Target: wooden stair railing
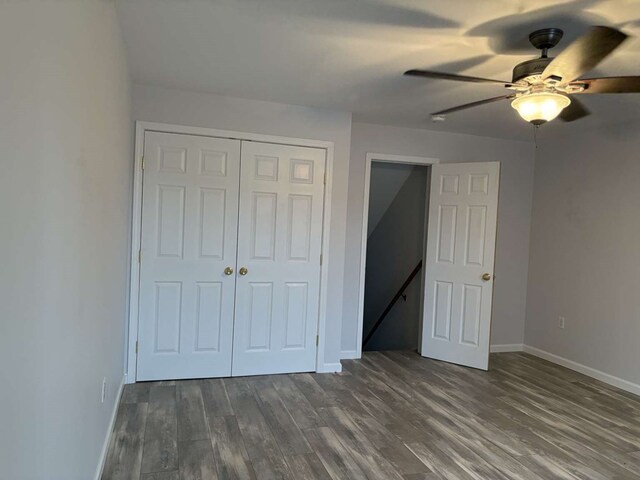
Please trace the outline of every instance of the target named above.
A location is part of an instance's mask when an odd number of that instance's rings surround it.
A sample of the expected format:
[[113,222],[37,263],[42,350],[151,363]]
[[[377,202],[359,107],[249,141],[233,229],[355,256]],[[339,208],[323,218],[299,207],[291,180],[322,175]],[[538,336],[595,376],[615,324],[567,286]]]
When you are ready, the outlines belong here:
[[381,315],[375,323],[373,327],[366,336],[363,343],[363,348],[366,346],[395,304],[403,294],[411,282],[420,271],[422,267],[422,259],[419,262],[407,278],[385,309]]

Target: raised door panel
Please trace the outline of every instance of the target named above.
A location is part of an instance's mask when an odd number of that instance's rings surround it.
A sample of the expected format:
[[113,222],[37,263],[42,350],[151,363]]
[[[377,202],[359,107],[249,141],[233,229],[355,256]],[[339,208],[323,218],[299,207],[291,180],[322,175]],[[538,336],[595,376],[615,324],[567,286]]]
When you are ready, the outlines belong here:
[[467,212],[465,230],[465,264],[481,267],[484,265],[484,258],[486,234],[486,222],[487,206],[483,205],[472,205],[467,207]]
[[307,322],[309,318],[307,310],[308,306],[308,283],[302,282],[288,282],[285,286],[285,302],[284,309],[285,321],[283,349],[306,349],[306,342]]
[[220,151],[201,149],[200,152],[200,168],[199,172],[201,175],[227,177],[227,171],[228,153],[225,151]]
[[144,147],[145,169],[143,173],[142,240],[140,280],[139,349],[137,364],[137,380],[229,376],[231,371],[235,276],[223,273],[226,267],[235,268],[237,237],[240,155],[240,142],[236,140],[153,132],[146,132]]
[[182,294],[182,282],[155,282],[155,298],[153,315],[154,319],[154,330],[153,347],[154,353],[166,353],[175,354],[179,353],[180,345],[180,334]]
[[450,282],[437,281],[434,283],[433,310],[433,319],[432,338],[446,341],[450,341],[451,333],[452,300],[453,292],[453,284]]
[[226,197],[227,191],[223,188],[200,188],[199,221],[198,220],[199,242],[199,256],[222,260],[224,257],[225,237],[226,231],[225,225],[226,209]]
[[274,286],[272,282],[248,282],[249,295],[248,318],[246,324],[246,351],[253,351],[268,352],[271,348],[271,327],[273,316],[273,302]]
[[184,221],[186,188],[183,186],[157,185],[157,202],[158,206],[157,217],[157,223],[158,225],[156,241],[158,257],[165,257],[182,258],[183,254],[184,234]]
[[277,193],[271,192],[252,192],[251,213],[251,228],[249,233],[251,244],[251,254],[250,259],[253,261],[275,261],[276,232],[276,223],[278,206],[277,201],[278,197]]
[[438,209],[437,242],[437,262],[453,264],[455,260],[455,248],[457,216],[457,205],[440,205]]
[[287,254],[286,258],[290,261],[308,262],[310,258],[312,215],[313,197],[310,195],[288,195],[288,205],[287,234],[286,238],[287,246]]
[[223,282],[197,282],[196,286],[197,292],[196,300],[197,304],[196,309],[196,330],[194,351],[199,352],[213,351],[214,352],[220,351],[221,347],[220,342],[220,334],[223,318],[222,319],[223,303]]
[[324,184],[325,151],[320,149],[248,142],[244,142],[242,148],[242,160],[238,248],[238,268],[245,267],[248,274],[238,277],[234,338],[233,375],[247,375],[315,370],[316,346],[315,338],[317,333]]
[[477,347],[479,343],[480,325],[481,317],[482,285],[472,285],[464,284],[462,287],[462,303],[461,330],[460,343],[462,343]]

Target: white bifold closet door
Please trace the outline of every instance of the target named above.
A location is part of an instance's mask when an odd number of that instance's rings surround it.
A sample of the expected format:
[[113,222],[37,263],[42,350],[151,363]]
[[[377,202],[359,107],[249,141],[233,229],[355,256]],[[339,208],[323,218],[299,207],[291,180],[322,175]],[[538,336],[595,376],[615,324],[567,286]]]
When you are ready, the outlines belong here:
[[320,149],[188,135],[146,132],[144,147],[144,159],[137,381],[278,373],[315,370],[323,210],[325,151]]
[[249,375],[316,370],[316,339],[318,318],[324,183],[325,150],[252,142],[242,142],[240,209],[238,235],[238,269],[246,268],[247,273],[238,277],[236,289],[236,316],[234,330],[233,363],[233,375]]
[[145,136],[140,286],[137,380],[149,380],[229,376],[231,370],[234,305],[236,275],[225,275],[225,267],[234,268],[236,259],[240,153],[241,141],[188,135],[147,132]]

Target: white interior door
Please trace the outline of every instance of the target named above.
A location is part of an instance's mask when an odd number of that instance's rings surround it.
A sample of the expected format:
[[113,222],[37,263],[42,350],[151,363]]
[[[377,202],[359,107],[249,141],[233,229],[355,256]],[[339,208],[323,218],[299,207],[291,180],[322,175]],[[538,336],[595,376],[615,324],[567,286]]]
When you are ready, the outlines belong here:
[[499,161],[486,163],[436,164],[432,168],[425,269],[425,297],[421,352],[423,356],[481,369],[488,369],[492,298],[499,182]]
[[248,375],[305,371],[314,371],[316,364],[316,338],[318,317],[325,160],[325,150],[254,142],[242,142],[240,210],[238,232],[238,269],[233,355],[233,375]]
[[145,136],[142,226],[137,380],[148,380],[227,376],[231,374],[235,273],[225,275],[225,267],[235,269],[239,186],[240,141],[197,136],[147,132]]

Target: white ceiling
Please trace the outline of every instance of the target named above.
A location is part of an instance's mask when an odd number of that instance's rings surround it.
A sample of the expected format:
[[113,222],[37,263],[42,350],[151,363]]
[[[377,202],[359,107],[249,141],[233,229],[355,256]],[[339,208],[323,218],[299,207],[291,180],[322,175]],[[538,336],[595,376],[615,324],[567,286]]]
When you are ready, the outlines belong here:
[[[526,38],[536,28],[557,27],[566,30],[560,49],[591,25],[613,25],[636,37],[628,40],[590,76],[640,74],[640,0],[526,0],[118,0],[118,10],[135,82],[254,99],[351,111],[356,121],[460,132],[508,138],[531,138],[531,127],[517,117],[507,101],[449,115],[445,123],[431,123],[429,112],[501,94],[502,87],[403,77],[402,73],[409,68],[424,68],[508,80],[515,64],[538,55]],[[640,94],[580,97],[595,115],[571,124],[555,122],[543,127],[562,133],[575,128],[603,128],[640,117]]]

